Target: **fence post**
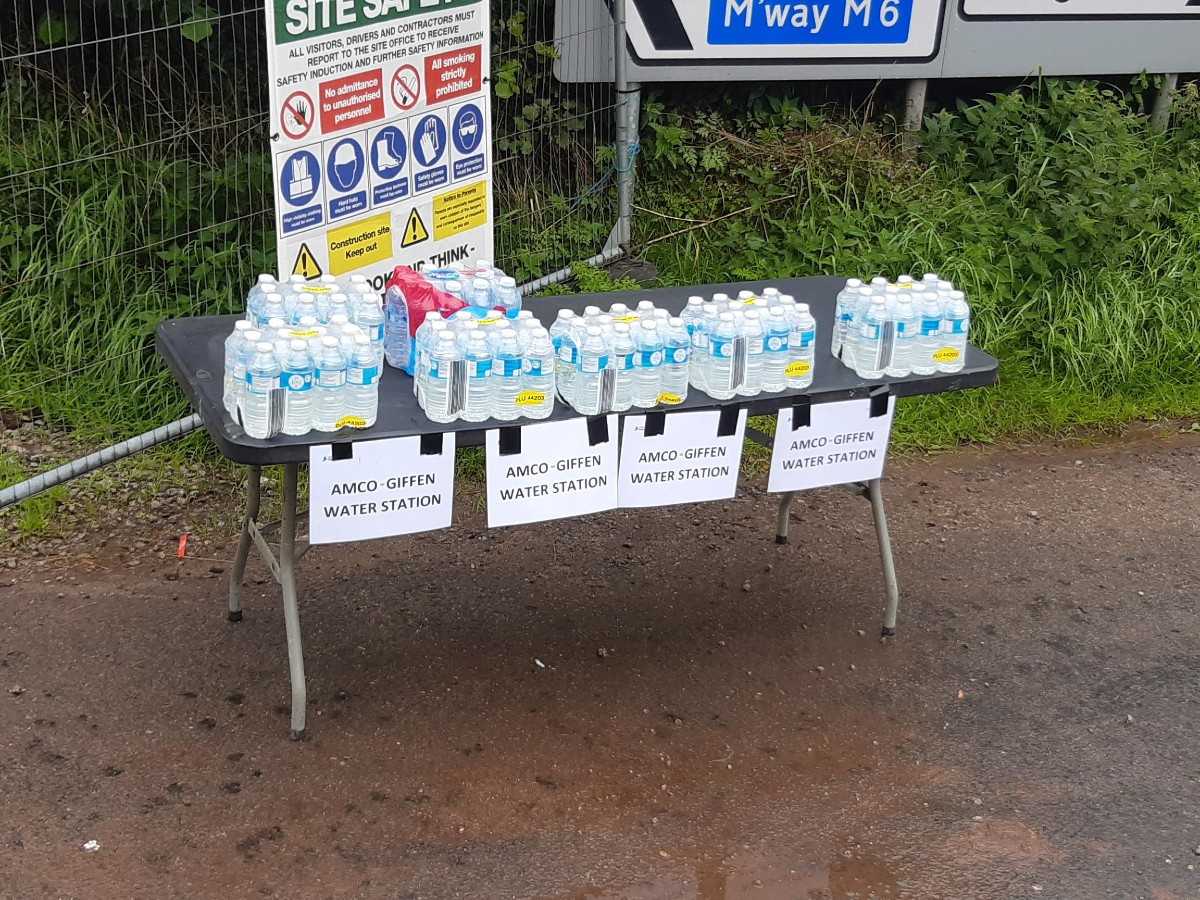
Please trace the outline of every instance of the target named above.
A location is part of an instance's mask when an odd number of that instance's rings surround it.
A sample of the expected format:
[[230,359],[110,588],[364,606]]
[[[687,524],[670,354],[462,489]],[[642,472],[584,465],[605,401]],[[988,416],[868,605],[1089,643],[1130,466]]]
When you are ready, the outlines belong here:
[[618,207],[616,223],[604,248],[605,253],[615,251],[628,252],[631,240],[632,208],[636,176],[634,166],[639,147],[640,105],[640,84],[629,80],[628,72],[626,0],[612,0],[613,21],[614,81],[617,101],[615,110],[616,140],[616,159],[615,163]]
[[927,94],[928,83],[926,79],[912,79],[907,82],[905,103],[904,138],[905,149],[910,153],[915,151],[916,143],[913,135],[922,128]]
[[1151,115],[1151,124],[1154,130],[1161,133],[1165,132],[1169,128],[1174,99],[1177,88],[1178,74],[1166,74],[1157,94]]

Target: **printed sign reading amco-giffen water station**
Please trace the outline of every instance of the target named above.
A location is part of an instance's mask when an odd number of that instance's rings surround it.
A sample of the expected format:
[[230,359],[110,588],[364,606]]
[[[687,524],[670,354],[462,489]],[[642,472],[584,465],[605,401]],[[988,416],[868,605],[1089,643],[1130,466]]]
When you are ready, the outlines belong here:
[[396,264],[445,266],[453,261],[492,257],[491,150],[487,80],[490,49],[488,0],[267,0],[267,18],[279,266],[283,275],[366,274],[379,290]]

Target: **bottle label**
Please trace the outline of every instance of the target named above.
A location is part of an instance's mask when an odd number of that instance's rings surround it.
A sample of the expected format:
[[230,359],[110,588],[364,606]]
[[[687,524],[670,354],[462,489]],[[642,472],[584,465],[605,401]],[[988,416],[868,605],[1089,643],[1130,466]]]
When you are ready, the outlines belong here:
[[764,349],[764,341],[762,337],[749,337],[746,339],[747,353],[750,355],[759,355],[763,353]]
[[452,371],[452,366],[448,366],[443,368],[438,360],[430,360],[428,367],[428,377],[439,379],[448,379]]
[[505,358],[495,361],[499,364],[495,373],[501,377],[515,377],[520,375],[523,370],[523,362],[521,358]]
[[353,385],[370,386],[374,384],[379,380],[380,372],[378,366],[351,366],[348,371],[348,382]]
[[327,294],[333,292],[333,287],[329,285],[304,285],[299,287],[299,290],[311,294]]
[[861,330],[861,337],[869,341],[880,340],[882,332],[880,324],[864,323]]
[[939,334],[941,329],[941,318],[926,318],[921,320],[920,332],[922,336],[931,336]]
[[307,339],[317,337],[321,334],[317,329],[294,329],[289,332],[289,337],[293,339]]
[[712,358],[729,359],[733,358],[734,346],[734,341],[730,339],[725,339],[714,337],[711,342],[711,354]]
[[546,362],[541,359],[537,359],[525,358],[522,367],[525,374],[536,377],[540,377],[549,374],[546,370]]
[[488,317],[479,319],[478,323],[481,327],[493,325],[501,321],[501,317],[493,315]]
[[283,381],[290,392],[301,393],[309,391],[313,385],[313,373],[299,373],[294,372],[283,374]]
[[486,378],[492,373],[492,359],[484,360],[467,360],[467,370],[469,378]]
[[898,338],[906,338],[914,336],[917,326],[915,322],[896,321],[896,334]]
[[658,404],[667,405],[678,405],[683,402],[683,398],[679,395],[667,392],[664,392],[658,396],[657,401]]
[[787,337],[776,335],[766,338],[766,349],[768,352],[777,353],[789,350],[789,342]]
[[614,322],[631,323],[639,321],[638,315],[632,313],[614,317]]
[[581,359],[579,365],[580,371],[586,374],[595,374],[608,367],[608,356],[604,355],[597,357],[586,357]]
[[376,343],[382,342],[384,339],[384,324],[380,323],[373,326],[369,326],[367,333],[370,340]]
[[797,361],[789,364],[784,372],[787,377],[802,377],[808,375],[812,370],[812,363],[807,361]]
[[624,353],[617,356],[617,360],[616,367],[618,371],[631,371],[635,366],[635,353]]
[[515,403],[518,407],[535,407],[540,406],[546,402],[547,396],[544,392],[529,390],[521,392],[517,397]]
[[689,352],[687,348],[681,347],[675,347],[668,350],[668,358],[669,364],[676,365],[682,365],[687,364]]
[[638,351],[636,365],[641,368],[653,368],[663,365],[663,351],[659,350],[651,351]]
[[933,355],[933,359],[937,362],[944,363],[957,361],[961,355],[960,351],[951,347],[945,347],[936,351]]
[[574,344],[565,339],[561,343],[558,353],[559,358],[565,363],[572,365],[577,364],[577,349]]
[[965,318],[947,319],[949,326],[949,333],[957,335],[965,335],[968,331],[968,320]]
[[247,373],[246,379],[248,391],[255,393],[267,393],[280,387],[279,376]]
[[339,429],[346,427],[361,429],[367,427],[366,419],[356,416],[345,416],[337,421],[336,428]]
[[815,342],[815,330],[805,330],[800,333],[801,340],[800,345],[800,349],[807,349],[812,347]]

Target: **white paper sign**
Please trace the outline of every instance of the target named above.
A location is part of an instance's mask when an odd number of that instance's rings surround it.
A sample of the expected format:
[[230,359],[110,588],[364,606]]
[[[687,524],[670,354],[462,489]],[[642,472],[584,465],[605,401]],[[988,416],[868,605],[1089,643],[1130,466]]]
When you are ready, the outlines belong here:
[[718,437],[721,412],[715,411],[669,413],[665,415],[663,434],[646,437],[646,416],[626,416],[623,430],[619,479],[619,505],[626,508],[648,507],[728,499],[735,495],[748,413],[743,408],[738,415],[736,427],[730,436]]
[[792,429],[793,409],[782,409],[778,416],[768,487],[768,492],[785,492],[871,480],[881,477],[894,415],[895,399],[889,396],[887,414],[874,418],[870,417],[871,400],[867,399],[812,405],[810,426]]
[[350,446],[351,458],[334,460],[332,445],[319,445],[310,447],[310,544],[338,543],[422,532],[449,527],[452,519],[454,482],[455,434],[442,435],[441,453],[422,454],[420,436],[357,442]]
[[617,416],[611,414],[607,419],[607,440],[593,444],[586,419],[520,425],[521,451],[501,456],[500,430],[489,430],[486,435],[487,501],[489,528],[551,520],[614,509],[617,505],[618,441]]

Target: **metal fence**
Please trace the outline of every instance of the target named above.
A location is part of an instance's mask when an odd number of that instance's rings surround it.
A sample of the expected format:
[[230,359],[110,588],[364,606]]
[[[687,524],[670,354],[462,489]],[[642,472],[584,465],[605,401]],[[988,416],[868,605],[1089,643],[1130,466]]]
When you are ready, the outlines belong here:
[[[159,425],[186,412],[182,398],[152,354],[152,329],[165,317],[233,312],[255,273],[274,270],[274,229],[267,110],[263,0],[188,0],[176,4],[136,0],[16,0],[0,9],[0,403],[6,423],[36,414],[55,424],[110,427],[114,435]],[[611,85],[564,86],[553,78],[555,50],[554,0],[492,0],[498,261],[526,282],[598,253],[616,224],[619,171],[614,150],[616,94]],[[572,22],[558,22],[557,33],[580,36]],[[595,40],[612,41],[612,34],[596,28]]]

